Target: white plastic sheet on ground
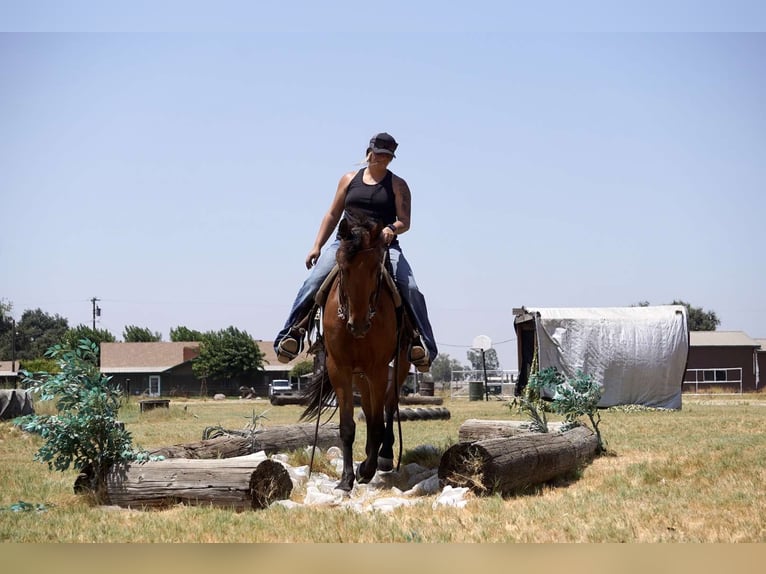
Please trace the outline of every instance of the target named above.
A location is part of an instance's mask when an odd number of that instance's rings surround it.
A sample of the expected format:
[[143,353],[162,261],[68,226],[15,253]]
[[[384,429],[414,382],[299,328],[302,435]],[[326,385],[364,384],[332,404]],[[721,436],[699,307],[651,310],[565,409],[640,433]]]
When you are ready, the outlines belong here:
[[600,407],[630,404],[659,408],[681,409],[681,387],[687,359],[689,334],[685,307],[677,305],[660,306],[613,308],[534,308],[527,311],[536,315],[535,325],[538,348],[539,368],[555,367],[568,377],[573,378],[578,370],[592,375],[604,385]]
[[[426,499],[433,507],[444,506],[463,508],[467,503],[469,492],[467,488],[454,488],[447,486],[440,491],[437,469],[429,469],[414,463],[403,465],[398,472],[378,472],[369,484],[355,483],[352,491],[348,493],[335,489],[339,479],[315,472],[309,477],[308,466],[293,467],[288,464],[286,455],[276,454],[270,458],[281,462],[288,471],[293,482],[293,494],[290,500],[278,501],[274,503],[289,508],[312,506],[350,508],[359,512],[368,512],[372,511],[389,512],[401,506],[407,506],[422,503],[427,496],[434,497]],[[342,465],[341,450],[332,446],[326,453],[332,464]],[[267,456],[262,452],[247,456],[258,459]]]

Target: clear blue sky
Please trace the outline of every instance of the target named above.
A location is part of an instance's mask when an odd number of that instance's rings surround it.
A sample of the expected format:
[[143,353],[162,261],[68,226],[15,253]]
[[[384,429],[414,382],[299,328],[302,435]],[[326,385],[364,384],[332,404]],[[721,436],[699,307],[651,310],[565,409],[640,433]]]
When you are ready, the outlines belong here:
[[630,10],[605,2],[584,2],[578,10],[548,2],[535,14],[506,2],[448,3],[261,3],[219,2],[213,12],[201,2],[112,2],[106,7],[80,2],[0,2],[0,298],[13,303],[15,317],[34,307],[68,318],[70,325],[91,324],[91,297],[98,297],[102,314],[97,325],[120,337],[126,324],[147,327],[168,337],[170,328],[182,325],[202,331],[235,326],[260,339],[273,340],[306,273],[303,262],[341,175],[357,167],[371,134],[388,130],[401,144],[391,169],[406,179],[412,191],[412,230],[400,239],[427,301],[439,349],[462,362],[477,334],[492,338],[504,369],[517,367],[512,307],[625,306],[645,300],[658,305],[681,299],[719,314],[722,330],[742,330],[753,337],[766,337],[764,234],[766,218],[766,11],[758,2],[645,2]]

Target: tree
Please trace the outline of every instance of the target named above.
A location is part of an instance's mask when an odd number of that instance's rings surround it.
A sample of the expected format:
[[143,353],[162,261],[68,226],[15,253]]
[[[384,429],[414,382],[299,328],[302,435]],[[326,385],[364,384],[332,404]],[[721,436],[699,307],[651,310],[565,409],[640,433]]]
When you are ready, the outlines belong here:
[[714,311],[705,311],[700,307],[692,307],[689,303],[679,300],[673,300],[672,305],[684,305],[687,309],[687,313],[688,327],[690,331],[715,331],[717,327],[721,322]]
[[198,342],[203,340],[204,334],[199,331],[190,329],[184,326],[175,327],[170,329],[170,340],[173,342]]
[[[486,370],[499,370],[500,366],[496,351],[493,347],[484,352],[484,361]],[[467,353],[467,357],[471,365],[473,370],[481,371],[484,367],[482,363],[482,354],[480,350],[470,349]]]
[[0,298],[0,360],[11,359],[14,355],[11,346],[13,337],[12,332],[14,323],[11,314],[13,306],[10,302]]
[[314,369],[314,362],[311,360],[304,360],[295,364],[291,370],[289,374],[290,378],[299,378],[304,375],[308,374],[313,373]]
[[439,381],[443,382],[452,380],[452,371],[460,370],[464,370],[465,368],[459,361],[446,354],[439,353],[432,363],[430,372],[434,381]]
[[64,334],[62,345],[67,348],[72,349],[78,348],[79,341],[86,339],[96,344],[98,349],[97,354],[100,362],[100,344],[103,342],[115,342],[116,338],[108,330],[94,329],[83,324],[79,324],[77,327],[71,328]]
[[61,342],[69,327],[68,320],[56,314],[52,316],[38,308],[34,310],[25,310],[16,326],[17,333],[16,338],[16,359],[31,359],[42,358],[50,347]]
[[163,339],[159,332],[152,333],[148,328],[143,328],[132,325],[127,325],[123,333],[123,340],[126,342],[159,342]]
[[205,333],[200,345],[200,354],[192,363],[192,368],[195,375],[198,379],[208,378],[229,380],[252,374],[263,369],[263,355],[258,346],[250,335],[233,327],[229,327],[223,330]]
[[56,415],[37,414],[25,416],[17,423],[27,431],[39,433],[44,440],[34,459],[47,463],[51,470],[66,471],[70,466],[89,475],[88,489],[94,493],[98,502],[105,502],[105,481],[108,470],[114,463],[150,459],[148,453],[133,450],[131,434],[116,420],[123,398],[118,386],[111,384],[110,378],[101,374],[98,367],[98,344],[87,340],[80,340],[71,350],[59,344],[52,347],[44,355],[58,362],[59,372],[55,374],[43,373],[32,374],[25,372],[25,384],[44,401],[55,401]]

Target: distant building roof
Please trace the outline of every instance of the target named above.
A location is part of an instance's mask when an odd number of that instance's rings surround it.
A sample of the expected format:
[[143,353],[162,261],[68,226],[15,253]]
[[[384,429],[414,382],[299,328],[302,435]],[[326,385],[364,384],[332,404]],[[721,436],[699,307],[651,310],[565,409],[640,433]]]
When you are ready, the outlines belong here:
[[[193,359],[199,355],[200,342],[167,342],[145,343],[118,343],[101,343],[101,372],[117,374],[124,373],[158,373],[163,372]],[[285,364],[279,362],[273,347],[273,341],[267,341],[255,340],[256,344],[264,356],[263,367],[266,372],[283,372],[291,370],[295,364],[308,358],[305,353]]]
[[734,346],[759,348],[759,343],[741,331],[690,331],[690,347],[701,347],[714,346],[719,347],[726,346],[730,347]]
[[199,355],[199,342],[153,342],[151,343],[101,343],[101,372],[108,373],[140,373],[163,372],[191,360]]
[[760,352],[766,352],[766,339],[753,339],[760,345],[760,349],[757,350]]

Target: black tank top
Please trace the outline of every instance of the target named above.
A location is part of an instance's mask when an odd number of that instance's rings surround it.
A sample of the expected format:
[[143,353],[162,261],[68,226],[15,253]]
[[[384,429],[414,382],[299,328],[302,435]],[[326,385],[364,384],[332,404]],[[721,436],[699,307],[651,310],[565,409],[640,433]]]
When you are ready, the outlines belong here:
[[393,174],[389,170],[381,181],[371,185],[363,182],[364,169],[359,170],[347,187],[344,206],[346,212],[360,212],[368,217],[381,221],[386,224],[393,224],[396,220],[396,212],[395,195],[393,189]]

